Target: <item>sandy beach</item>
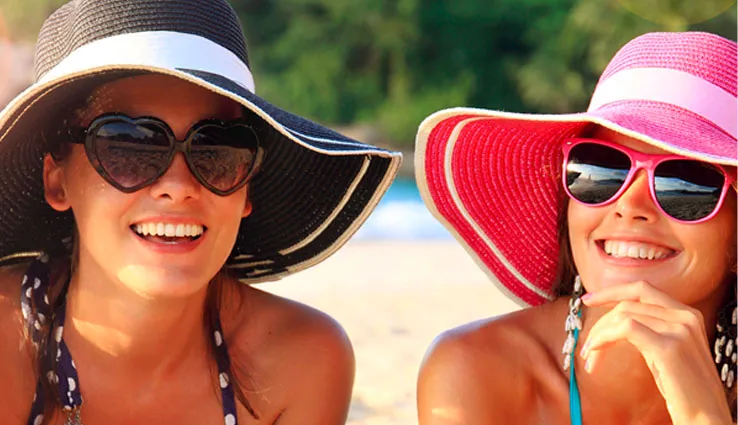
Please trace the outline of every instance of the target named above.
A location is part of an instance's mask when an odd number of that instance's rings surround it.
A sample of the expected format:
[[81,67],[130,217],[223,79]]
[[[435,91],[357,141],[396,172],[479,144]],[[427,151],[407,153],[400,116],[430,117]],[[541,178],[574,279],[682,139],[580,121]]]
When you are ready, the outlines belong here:
[[327,312],[343,325],[352,341],[356,356],[357,370],[353,398],[348,425],[409,425],[417,423],[415,404],[415,386],[418,369],[426,350],[439,332],[467,322],[512,311],[519,308],[502,295],[460,246],[453,241],[411,242],[375,242],[353,241],[321,264],[278,282],[260,285],[261,289],[300,301]]

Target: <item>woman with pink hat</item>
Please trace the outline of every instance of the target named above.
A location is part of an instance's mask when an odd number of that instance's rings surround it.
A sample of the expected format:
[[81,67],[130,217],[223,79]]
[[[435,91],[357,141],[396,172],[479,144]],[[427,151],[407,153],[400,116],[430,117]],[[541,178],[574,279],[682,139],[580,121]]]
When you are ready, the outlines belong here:
[[727,424],[736,419],[736,168],[738,164],[736,80],[737,43],[708,33],[686,33],[651,33],[633,39],[616,54],[599,79],[587,112],[562,115],[530,115],[466,108],[449,109],[433,114],[420,125],[416,148],[416,175],[423,197],[430,210],[456,237],[505,294],[528,308],[503,317],[480,321],[445,332],[436,340],[421,368],[417,389],[420,425],[509,423],[514,424]]

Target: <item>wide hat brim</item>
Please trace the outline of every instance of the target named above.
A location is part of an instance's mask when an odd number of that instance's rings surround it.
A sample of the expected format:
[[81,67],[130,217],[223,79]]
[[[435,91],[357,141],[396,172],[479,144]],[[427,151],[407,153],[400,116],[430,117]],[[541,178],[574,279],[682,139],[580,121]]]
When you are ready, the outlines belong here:
[[358,142],[316,123],[278,108],[226,77],[196,70],[124,64],[90,67],[81,71],[68,73],[34,84],[14,99],[0,114],[0,262],[28,257],[43,250],[53,253],[67,251],[74,224],[71,212],[59,213],[50,208],[44,198],[42,178],[43,160],[47,147],[42,135],[47,124],[69,98],[90,91],[103,83],[124,77],[150,73],[167,75],[184,80],[234,100],[263,119],[270,131],[259,135],[267,153],[259,172],[250,185],[249,195],[253,206],[253,213],[242,221],[234,248],[226,264],[242,282],[251,283],[274,280],[319,263],[337,250],[355,233],[371,212],[396,176],[401,162],[401,154]]
[[738,166],[736,139],[693,113],[658,102],[624,102],[609,104],[593,112],[557,115],[518,114],[471,108],[455,108],[440,111],[430,116],[420,125],[416,140],[415,172],[421,195],[429,210],[461,243],[477,263],[507,296],[522,306],[538,305],[554,299],[553,286],[558,265],[557,218],[562,193],[561,184],[562,145],[565,140],[585,134],[595,126],[601,126],[676,154],[718,164]]

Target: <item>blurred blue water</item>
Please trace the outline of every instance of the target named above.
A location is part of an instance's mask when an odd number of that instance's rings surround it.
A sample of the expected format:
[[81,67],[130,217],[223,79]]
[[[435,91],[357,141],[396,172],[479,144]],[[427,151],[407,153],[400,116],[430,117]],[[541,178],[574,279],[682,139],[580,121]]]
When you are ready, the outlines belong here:
[[414,180],[398,178],[388,190],[374,211],[356,234],[354,239],[365,240],[416,240],[439,239],[450,239],[452,235],[430,214],[422,200]]

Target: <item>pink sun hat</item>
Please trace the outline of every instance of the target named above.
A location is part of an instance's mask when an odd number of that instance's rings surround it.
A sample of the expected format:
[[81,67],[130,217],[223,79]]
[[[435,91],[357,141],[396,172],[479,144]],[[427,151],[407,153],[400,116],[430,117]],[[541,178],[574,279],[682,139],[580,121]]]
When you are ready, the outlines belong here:
[[738,166],[737,70],[738,50],[735,42],[708,33],[688,32],[684,33],[650,33],[635,38],[618,51],[600,77],[587,112],[556,115],[521,114],[471,108],[451,108],[434,113],[421,123],[416,139],[415,158],[416,179],[422,196],[429,210],[453,234],[504,293],[523,306],[539,305],[552,299],[559,252],[556,230],[561,189],[562,145],[565,140],[579,136],[598,125],[679,155],[716,164]]

